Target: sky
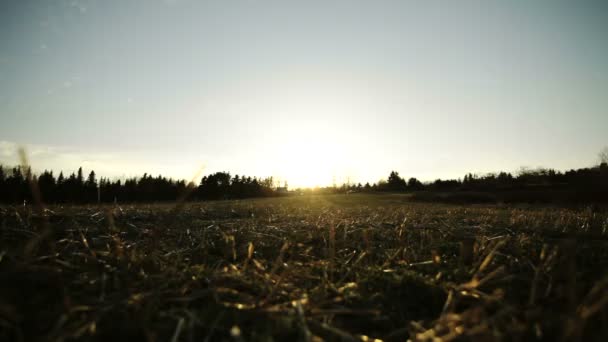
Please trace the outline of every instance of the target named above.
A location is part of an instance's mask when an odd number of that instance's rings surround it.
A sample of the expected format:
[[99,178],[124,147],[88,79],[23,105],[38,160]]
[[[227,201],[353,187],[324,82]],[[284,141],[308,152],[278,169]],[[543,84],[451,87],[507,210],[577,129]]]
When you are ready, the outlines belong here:
[[601,148],[608,145],[608,1],[432,1],[359,1],[113,0],[49,1],[5,0],[0,1],[0,164],[17,165],[17,146],[25,147],[33,168],[72,171],[79,166],[110,178],[149,174],[189,179],[202,169],[205,174],[222,170],[259,177],[273,176],[295,186],[328,185],[335,182],[375,182],[395,169],[403,176],[429,181],[438,178],[458,178],[469,172],[478,173],[542,166],[562,170],[593,165]]

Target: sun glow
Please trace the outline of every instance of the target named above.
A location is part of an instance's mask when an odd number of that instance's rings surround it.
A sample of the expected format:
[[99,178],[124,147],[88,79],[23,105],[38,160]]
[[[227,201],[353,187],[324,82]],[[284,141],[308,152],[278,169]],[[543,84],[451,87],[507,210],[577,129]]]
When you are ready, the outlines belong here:
[[300,127],[295,129],[284,139],[279,148],[280,159],[277,173],[281,179],[288,182],[289,188],[311,188],[319,186],[329,186],[335,183],[343,183],[348,176],[348,164],[347,151],[339,140],[337,136],[331,136],[319,128],[308,128]]
[[370,142],[365,140],[369,135],[361,125],[367,120],[352,121],[352,117],[359,117],[379,108],[374,102],[369,89],[355,80],[345,77],[329,78],[323,75],[298,73],[285,78],[276,78],[268,88],[258,89],[253,93],[243,93],[241,104],[252,113],[262,113],[272,118],[272,130],[262,137],[257,149],[268,153],[253,162],[261,170],[261,174],[272,174],[281,186],[287,181],[289,189],[322,187],[357,181],[369,169],[369,164],[361,165],[363,157],[369,158]]

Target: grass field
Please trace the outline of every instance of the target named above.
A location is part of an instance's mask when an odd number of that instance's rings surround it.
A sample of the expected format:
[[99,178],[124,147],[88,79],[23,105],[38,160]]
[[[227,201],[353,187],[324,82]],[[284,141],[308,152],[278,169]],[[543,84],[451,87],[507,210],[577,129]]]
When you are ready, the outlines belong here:
[[205,341],[225,340],[242,341],[302,340],[388,341],[513,340],[608,340],[608,212],[595,208],[566,209],[556,207],[424,204],[412,203],[402,195],[373,195],[353,194],[176,204],[30,208],[5,206],[0,209],[0,340],[20,341],[85,339],[90,340]]

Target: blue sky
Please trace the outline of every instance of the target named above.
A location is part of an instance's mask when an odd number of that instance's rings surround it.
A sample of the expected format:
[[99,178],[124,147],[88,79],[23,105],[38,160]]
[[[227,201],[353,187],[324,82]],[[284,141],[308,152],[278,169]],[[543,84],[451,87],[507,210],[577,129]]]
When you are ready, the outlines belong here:
[[80,165],[112,178],[147,173],[189,178],[202,166],[205,173],[223,170],[241,174],[282,177],[294,185],[327,184],[334,180],[375,181],[393,171],[425,180],[463,176],[465,172],[514,171],[523,166],[566,169],[593,165],[598,151],[608,143],[608,3],[601,1],[199,1],[177,0],[167,1],[4,1],[0,2],[0,163],[15,164],[17,145],[27,146],[33,167],[72,170]]

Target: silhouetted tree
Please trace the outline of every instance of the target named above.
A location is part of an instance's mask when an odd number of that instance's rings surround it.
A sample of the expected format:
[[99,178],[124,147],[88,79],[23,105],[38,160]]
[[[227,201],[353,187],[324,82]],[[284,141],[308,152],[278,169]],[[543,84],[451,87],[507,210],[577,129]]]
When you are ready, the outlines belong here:
[[20,166],[12,168],[11,174],[7,177],[5,182],[5,186],[7,193],[6,198],[8,202],[19,203],[29,200],[29,191],[27,183]]
[[409,190],[422,190],[424,186],[420,181],[413,177],[409,179],[407,183],[407,186]]
[[38,176],[38,187],[40,191],[42,196],[42,200],[49,202],[56,201],[56,181],[53,175],[52,171],[45,170],[42,174]]
[[87,202],[95,202],[97,197],[97,186],[96,175],[94,171],[91,171],[84,185],[84,192],[85,196],[84,201]]
[[7,191],[6,186],[6,175],[3,167],[0,163],[0,202],[6,202]]
[[78,186],[82,186],[84,182],[82,166],[81,168],[80,166],[77,172],[77,176],[76,181]]
[[601,164],[608,164],[608,146],[606,146],[600,151],[598,155],[600,165]]
[[64,183],[65,179],[62,171],[61,171],[58,177],[57,181],[57,185],[60,185]]
[[392,171],[389,176],[387,182],[386,187],[387,185],[387,190],[392,191],[404,191],[406,188],[406,181],[402,178],[399,176],[398,172],[394,171]]

